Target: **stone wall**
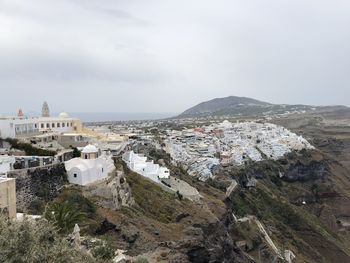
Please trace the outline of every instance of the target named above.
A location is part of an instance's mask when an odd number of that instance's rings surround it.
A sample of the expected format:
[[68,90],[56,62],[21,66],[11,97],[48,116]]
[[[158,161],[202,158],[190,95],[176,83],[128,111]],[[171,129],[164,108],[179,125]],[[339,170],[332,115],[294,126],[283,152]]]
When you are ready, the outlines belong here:
[[37,168],[33,169],[15,170],[8,173],[8,177],[16,179],[16,186],[17,208],[18,212],[32,212],[32,213],[36,211],[41,212],[46,203],[54,199],[58,194],[64,185],[68,183],[67,178],[67,174],[65,169],[64,164],[61,163],[46,167]]

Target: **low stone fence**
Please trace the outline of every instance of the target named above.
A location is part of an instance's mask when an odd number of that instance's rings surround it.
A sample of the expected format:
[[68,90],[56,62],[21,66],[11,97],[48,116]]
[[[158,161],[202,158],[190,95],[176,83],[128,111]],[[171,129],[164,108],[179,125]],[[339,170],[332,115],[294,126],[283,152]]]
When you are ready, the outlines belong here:
[[51,167],[56,167],[54,166],[60,165],[60,163],[56,163],[58,162],[46,165],[33,167],[28,168],[18,169],[12,170],[7,172],[7,177],[14,178],[20,174],[25,174],[29,172],[32,172],[38,169],[47,169]]

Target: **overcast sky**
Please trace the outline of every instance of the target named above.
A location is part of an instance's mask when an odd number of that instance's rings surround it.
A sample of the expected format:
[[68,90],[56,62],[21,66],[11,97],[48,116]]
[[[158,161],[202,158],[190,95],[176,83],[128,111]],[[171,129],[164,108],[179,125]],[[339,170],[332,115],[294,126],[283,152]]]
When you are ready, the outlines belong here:
[[333,104],[350,105],[350,0],[189,0],[5,0],[0,0],[0,112],[12,112],[21,107],[25,111],[40,111],[43,100],[47,100],[53,111],[82,112],[180,112],[204,100],[232,95],[250,97],[274,103]]

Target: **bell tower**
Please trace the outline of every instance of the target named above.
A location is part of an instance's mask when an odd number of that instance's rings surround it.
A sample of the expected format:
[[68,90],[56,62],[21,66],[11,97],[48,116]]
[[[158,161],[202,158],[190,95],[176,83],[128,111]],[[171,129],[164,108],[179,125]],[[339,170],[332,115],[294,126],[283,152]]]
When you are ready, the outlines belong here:
[[42,117],[50,117],[50,112],[49,107],[47,102],[46,101],[43,103],[42,110]]

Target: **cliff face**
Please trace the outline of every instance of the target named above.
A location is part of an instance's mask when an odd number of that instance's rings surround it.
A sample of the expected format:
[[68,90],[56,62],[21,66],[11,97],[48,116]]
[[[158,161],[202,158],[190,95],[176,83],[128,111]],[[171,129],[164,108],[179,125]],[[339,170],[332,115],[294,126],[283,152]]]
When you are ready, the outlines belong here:
[[9,177],[16,179],[16,186],[17,208],[18,212],[28,212],[36,214],[39,214],[43,212],[44,207],[47,202],[51,201],[58,196],[63,186],[68,183],[67,180],[67,176],[64,164],[58,164],[50,167],[30,169],[26,170],[12,171],[9,173]]
[[[99,215],[105,219],[97,233],[111,237],[119,248],[128,250],[128,255],[135,259],[140,256],[145,257],[151,262],[156,261],[160,258],[165,262],[257,262],[281,262],[284,255],[296,254],[296,259],[292,262],[335,262],[350,262],[350,252],[347,245],[350,241],[341,234],[344,229],[338,222],[344,209],[339,211],[339,206],[331,206],[331,202],[348,202],[334,184],[336,179],[342,176],[337,170],[340,166],[321,152],[317,151],[310,151],[295,152],[278,161],[265,161],[249,165],[244,168],[232,167],[223,167],[217,170],[215,179],[207,182],[200,182],[191,177],[182,169],[168,164],[172,174],[179,177],[198,189],[202,197],[200,201],[194,202],[179,199],[179,197],[165,192],[158,186],[130,171],[121,165],[117,166],[117,174],[122,175],[130,187],[128,191],[133,196],[134,204],[120,209],[112,201],[111,195],[101,194],[100,190],[87,189],[93,194],[93,200],[98,192],[102,201],[96,201],[104,209],[99,209]],[[233,178],[238,181],[238,185],[227,198],[225,193]],[[247,178],[258,180],[255,187],[249,187],[244,183]],[[151,155],[156,161],[166,159],[159,150],[157,156]],[[115,183],[109,182],[103,187],[104,191]],[[256,218],[257,224],[249,218]],[[326,251],[323,247],[332,248]]]

